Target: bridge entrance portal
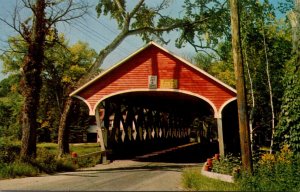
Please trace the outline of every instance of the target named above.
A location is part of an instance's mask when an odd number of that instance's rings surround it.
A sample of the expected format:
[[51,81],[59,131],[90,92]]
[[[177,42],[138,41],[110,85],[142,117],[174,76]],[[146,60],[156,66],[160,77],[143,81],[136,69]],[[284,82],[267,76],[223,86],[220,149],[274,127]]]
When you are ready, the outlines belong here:
[[236,99],[236,91],[232,88],[200,69],[179,57],[169,52],[157,44],[150,42],[150,43],[111,68],[102,73],[72,93],[71,96],[78,98],[85,102],[89,108],[90,115],[95,116],[98,129],[98,140],[104,152],[108,148],[117,150],[120,145],[129,145],[133,143],[157,141],[171,139],[201,142],[213,142],[217,140],[220,154],[224,155],[224,147],[222,113],[224,108],[230,103]]

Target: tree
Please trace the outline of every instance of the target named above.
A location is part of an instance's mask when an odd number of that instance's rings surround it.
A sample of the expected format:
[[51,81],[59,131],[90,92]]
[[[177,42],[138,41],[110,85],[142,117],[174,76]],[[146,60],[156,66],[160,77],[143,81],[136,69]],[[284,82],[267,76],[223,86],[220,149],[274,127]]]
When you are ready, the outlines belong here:
[[193,59],[192,59],[194,64],[207,72],[217,78],[229,85],[233,87],[235,87],[236,82],[235,79],[234,75],[234,71],[231,59],[231,55],[230,51],[231,47],[228,42],[220,42],[219,45],[216,50],[218,54],[211,53],[210,55],[200,52],[199,51]]
[[[195,13],[191,2],[186,0],[186,16],[181,19],[164,16],[161,12],[169,5],[169,1],[165,0],[162,0],[159,5],[152,7],[148,6],[145,2],[145,0],[139,0],[133,8],[131,9],[127,7],[126,1],[114,0],[103,0],[98,3],[96,10],[99,17],[104,16],[108,16],[117,23],[120,31],[113,41],[98,53],[97,59],[84,76],[77,83],[76,87],[78,87],[89,80],[95,75],[106,57],[127,37],[133,35],[139,35],[145,42],[155,38],[166,44],[168,42],[163,38],[163,34],[171,31],[175,29],[181,32],[180,36],[177,40],[177,46],[184,46],[185,43],[192,43],[196,50],[203,48],[203,49],[216,46],[217,40],[216,36],[211,35],[210,33],[217,33],[221,36],[220,27],[223,27],[222,22],[226,20],[222,15],[226,14],[224,4],[214,0],[204,2],[198,1],[196,2],[198,11]],[[70,97],[64,102],[64,109],[60,119],[58,140],[59,146],[59,156],[61,156],[69,151],[68,146],[68,142],[65,136],[67,132],[66,125],[66,121],[72,105],[72,98]],[[201,36],[205,34],[207,38],[214,37],[209,44],[196,45],[194,42],[194,37],[199,37],[199,41],[204,43],[205,42]],[[70,87],[67,91],[70,93],[75,89]]]
[[[95,59],[96,53],[93,49],[89,48],[88,44],[81,42],[80,41],[70,46],[66,41],[63,35],[60,35],[59,40],[61,44],[56,44],[51,48],[46,50],[45,68],[42,74],[43,82],[44,85],[42,89],[42,102],[43,106],[40,110],[40,115],[39,120],[44,127],[44,129],[52,129],[53,132],[57,134],[58,130],[59,121],[63,110],[63,104],[68,97],[67,87],[73,87],[78,79],[82,76],[91,65]],[[73,123],[78,123],[79,119],[78,117]],[[56,135],[54,140],[57,140],[57,135]]]
[[[37,131],[38,141],[57,141],[57,129],[61,113],[63,108],[62,104],[67,97],[66,92],[66,88],[73,85],[89,67],[95,59],[96,53],[93,49],[89,48],[87,44],[80,41],[70,46],[65,39],[64,35],[60,34],[57,38],[57,42],[50,47],[45,47],[45,51],[44,68],[41,74],[42,84],[40,99],[40,107],[37,114],[37,120],[38,126]],[[9,107],[5,114],[13,110],[13,114],[7,115],[3,115],[3,124],[5,124],[8,131],[17,130],[12,128],[14,120],[8,120],[11,119],[17,119],[18,110],[15,112],[19,103],[22,98],[18,93],[19,88],[18,81],[20,74],[19,68],[22,66],[22,59],[27,46],[20,36],[10,37],[8,41],[10,48],[14,50],[1,55],[0,58],[3,62],[4,66],[4,71],[9,74],[8,78],[3,80],[0,85],[0,97],[3,97],[3,101],[7,101],[3,107]],[[83,115],[78,115],[78,111],[82,111],[81,105],[78,105],[73,111],[75,117],[78,117],[67,125],[80,125],[86,121],[80,118]],[[48,35],[47,35],[46,39],[53,37]]]
[[[44,50],[46,43],[46,36],[50,30],[57,22],[64,21],[68,21],[82,15],[81,11],[84,11],[84,6],[74,6],[73,1],[71,0],[67,1],[65,9],[62,9],[58,6],[64,2],[60,1],[54,1],[36,0],[34,3],[30,0],[23,0],[24,7],[28,8],[32,12],[32,16],[23,21],[18,20],[20,16],[16,7],[13,17],[12,24],[6,21],[6,19],[1,18],[2,21],[19,33],[28,46],[25,52],[21,69],[21,90],[24,100],[23,105],[21,122],[22,128],[22,132],[21,159],[26,160],[36,156],[36,144],[37,114],[39,103],[41,84],[41,77],[40,75],[42,71],[44,58]],[[79,13],[73,15],[69,15],[70,12],[79,10]],[[48,13],[46,15],[46,9],[49,8]]]
[[23,63],[21,75],[22,79],[21,78],[22,93],[24,100],[22,112],[22,140],[21,151],[20,155],[23,160],[36,156],[36,129],[37,125],[36,121],[37,117],[37,108],[39,105],[39,95],[41,87],[41,80],[40,75],[42,68],[42,64],[44,56],[44,47],[46,32],[46,22],[44,21],[46,4],[45,2],[40,0],[36,2],[34,6],[32,6],[32,11],[34,15],[33,25],[30,34],[23,33],[25,39],[28,43],[28,50],[24,58]]
[[275,8],[267,1],[259,2],[247,1],[243,1],[241,8],[241,29],[243,53],[247,70],[247,87],[250,92],[248,96],[250,115],[249,122],[251,141],[254,147],[265,146],[271,146],[272,136],[272,131],[278,120],[277,118],[280,111],[280,106],[283,89],[281,78],[284,73],[284,64],[290,57],[291,44],[290,41],[289,29],[283,19],[277,19],[275,15]]
[[285,89],[282,99],[281,111],[278,124],[276,130],[276,139],[279,144],[287,144],[291,147],[294,152],[300,152],[300,113],[299,115],[300,107],[300,81],[299,77],[300,73],[300,45],[299,25],[300,17],[299,13],[300,9],[300,0],[295,0],[295,6],[293,11],[289,15],[290,22],[291,22],[293,38],[293,56],[291,60],[287,62],[285,67],[286,73],[283,80],[284,85]]
[[239,123],[241,150],[242,161],[243,169],[251,174],[253,169],[252,160],[252,156],[251,152],[248,122],[247,113],[247,104],[245,87],[244,76],[244,71],[242,53],[242,48],[240,38],[239,14],[239,10],[238,1],[234,0],[231,0],[230,3],[231,16],[232,36],[232,46],[233,58],[235,70],[237,95],[238,110],[239,118]]
[[20,79],[20,75],[18,74],[14,74],[4,79],[0,82],[0,123],[1,121],[0,128],[0,133],[1,137],[5,137],[9,140],[17,140],[21,139],[21,131],[19,123],[18,123],[20,111],[23,102],[22,100],[22,96],[18,93],[19,89],[18,86]]

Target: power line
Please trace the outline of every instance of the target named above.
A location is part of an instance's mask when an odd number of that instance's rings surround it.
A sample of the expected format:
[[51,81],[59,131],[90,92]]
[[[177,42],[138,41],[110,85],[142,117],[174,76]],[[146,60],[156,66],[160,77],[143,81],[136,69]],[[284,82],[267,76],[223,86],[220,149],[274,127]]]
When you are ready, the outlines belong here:
[[[95,21],[101,25],[109,31],[115,34],[116,35],[120,34],[115,30],[111,29],[109,26],[104,23],[100,21],[89,13],[87,15]],[[124,42],[125,42],[132,47],[136,49],[140,47],[139,45],[135,45],[125,39]]]
[[[81,21],[79,21],[80,24],[84,26],[85,31],[91,32],[104,41],[109,44],[112,41],[107,40],[103,35],[104,34],[98,33],[100,32],[96,30],[87,25]],[[124,47],[122,44],[118,46],[121,48],[123,49],[121,49],[123,53],[125,53],[126,56],[130,54],[130,51],[129,53],[128,48]]]
[[[89,30],[87,26],[82,24],[83,23],[78,22],[77,24],[76,22],[77,27],[73,26],[75,28],[79,31],[85,35],[98,42],[99,42],[99,39],[97,38],[95,38],[95,36],[91,34],[94,34],[92,33],[96,34],[95,33],[94,31]],[[125,56],[128,56],[129,52],[127,53],[126,54],[125,49],[116,48],[121,52],[119,53],[121,53]],[[101,36],[101,40],[107,42],[105,43],[109,43],[111,42],[107,40],[102,37]],[[98,34],[97,36],[99,36],[100,39],[100,37]],[[103,45],[102,42],[101,45]],[[82,27],[83,26],[85,27]],[[99,33],[96,33],[97,34]]]

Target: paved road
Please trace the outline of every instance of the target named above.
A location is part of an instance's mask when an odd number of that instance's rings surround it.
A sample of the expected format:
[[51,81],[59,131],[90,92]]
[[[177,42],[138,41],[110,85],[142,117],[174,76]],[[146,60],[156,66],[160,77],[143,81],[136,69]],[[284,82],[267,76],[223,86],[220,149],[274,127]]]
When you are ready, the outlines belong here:
[[[53,175],[46,175],[38,177],[32,177],[16,179],[4,180],[0,180],[0,190],[31,190],[78,191],[121,191],[119,190],[128,191],[182,191],[181,182],[181,174],[184,167],[197,165],[197,162],[184,162],[168,161],[162,161],[158,162],[158,160],[164,160],[172,158],[177,152],[171,151],[173,152],[168,151],[165,153],[155,153],[159,155],[144,157],[139,158],[141,159],[125,160],[116,160],[107,165],[100,164],[94,167],[80,170],[73,172],[61,173]],[[187,151],[181,148],[176,151]]]

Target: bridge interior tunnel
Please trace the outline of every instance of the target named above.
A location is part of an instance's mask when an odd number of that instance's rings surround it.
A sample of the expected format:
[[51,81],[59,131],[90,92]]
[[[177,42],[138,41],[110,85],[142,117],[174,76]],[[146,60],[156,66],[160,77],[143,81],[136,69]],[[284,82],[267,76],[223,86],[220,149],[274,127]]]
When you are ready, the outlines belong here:
[[222,112],[223,129],[224,143],[224,147],[227,154],[231,154],[238,155],[240,152],[240,142],[239,129],[238,120],[237,101],[235,100],[225,106]]
[[[218,138],[217,133],[217,128],[212,107],[206,101],[194,96],[177,92],[133,92],[116,95],[108,98],[101,102],[99,108],[103,110],[102,119],[102,130],[104,141],[106,148],[112,150],[112,154],[110,158],[116,159],[121,158],[131,158],[132,156],[141,155],[150,152],[164,149],[192,142],[197,142],[204,146],[210,145],[210,151],[212,154],[217,152],[218,148],[216,143]],[[205,151],[207,147],[203,147],[203,153],[208,153]]]

